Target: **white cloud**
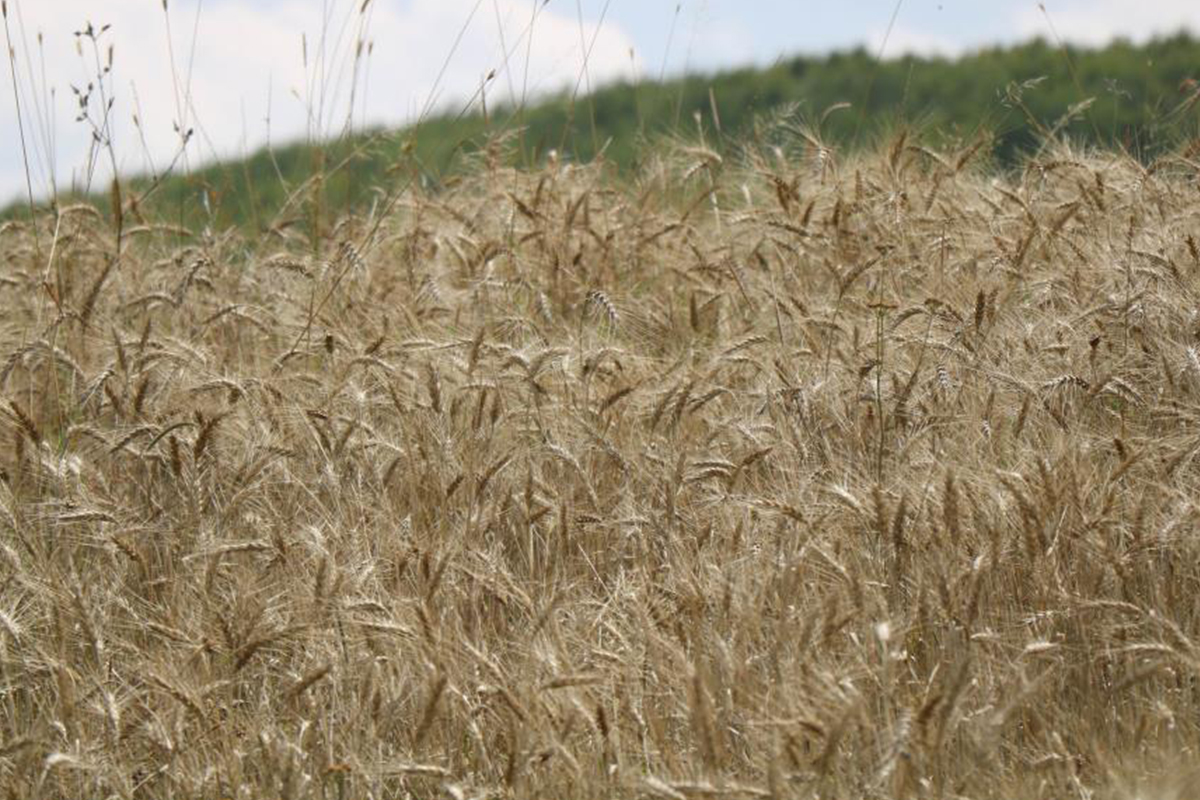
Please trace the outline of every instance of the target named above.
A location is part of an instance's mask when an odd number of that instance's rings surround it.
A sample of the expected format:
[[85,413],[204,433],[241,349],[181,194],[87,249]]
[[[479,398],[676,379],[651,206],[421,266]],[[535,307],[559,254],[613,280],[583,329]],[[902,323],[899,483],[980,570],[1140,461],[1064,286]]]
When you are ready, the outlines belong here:
[[[205,0],[182,0],[169,4],[174,68],[169,53],[165,18],[157,0],[8,0],[28,140],[33,151],[35,191],[45,192],[49,184],[46,150],[54,153],[60,190],[85,163],[91,135],[84,123],[76,123],[71,85],[86,86],[96,73],[88,46],[80,57],[74,32],[90,22],[112,26],[101,38],[102,47],[114,46],[114,65],[110,85],[115,101],[113,118],[119,169],[142,172],[148,159],[161,170],[179,147],[174,122],[196,127],[196,138],[187,150],[191,159],[226,156],[259,146],[266,140],[268,108],[272,141],[292,140],[313,133],[337,133],[347,120],[360,22],[372,47],[360,70],[354,101],[355,124],[399,124],[413,119],[424,107],[434,86],[440,106],[458,108],[476,93],[488,72],[497,71],[488,88],[489,102],[509,99],[510,88],[518,96],[573,86],[583,65],[580,23],[573,5],[560,8],[531,0],[374,0],[361,17],[362,0]],[[630,75],[632,39],[614,23],[597,21],[599,2],[585,2],[582,37],[589,45],[588,74],[593,84]],[[25,191],[10,79],[5,74],[0,105],[0,201]],[[144,149],[131,123],[136,97],[146,143]],[[54,123],[35,113],[34,102],[53,106]],[[330,6],[329,24],[322,25],[321,6]],[[38,33],[45,34],[42,54],[37,45]],[[54,87],[54,102],[47,103],[48,87]],[[302,37],[306,37],[307,69],[303,57]],[[44,62],[47,91],[41,89]]]
[[871,31],[866,39],[866,47],[872,55],[878,54],[882,46],[883,58],[893,58],[906,55],[939,56],[953,57],[962,54],[966,49],[965,43],[925,31],[896,24],[889,33],[882,28]]
[[662,44],[669,45],[650,67],[656,71],[652,77],[657,78],[665,65],[665,75],[675,75],[752,63],[761,54],[756,47],[755,37],[747,22],[747,10],[741,7],[719,8],[705,0],[697,3],[661,3],[664,9],[678,7],[680,11],[673,22],[674,32]]
[[1138,42],[1160,35],[1171,35],[1185,27],[1194,32],[1200,31],[1200,4],[1193,0],[1157,0],[1137,2],[1133,0],[1064,0],[1055,3],[1047,0],[1045,14],[1035,2],[1030,2],[1018,12],[1016,19],[1017,32],[1024,37],[1040,36],[1053,40],[1052,29],[1067,42],[1083,45],[1103,45],[1118,36]]

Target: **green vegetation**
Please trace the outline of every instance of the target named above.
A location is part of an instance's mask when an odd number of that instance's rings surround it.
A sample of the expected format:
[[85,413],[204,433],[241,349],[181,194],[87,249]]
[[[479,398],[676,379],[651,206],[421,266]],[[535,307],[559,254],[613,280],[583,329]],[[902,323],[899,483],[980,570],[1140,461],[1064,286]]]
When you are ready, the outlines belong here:
[[[662,83],[615,84],[578,98],[563,94],[523,109],[497,108],[485,120],[479,113],[452,113],[426,120],[419,128],[364,134],[316,148],[297,143],[203,169],[187,177],[167,179],[156,191],[156,207],[183,223],[248,224],[259,231],[303,215],[285,200],[314,175],[322,175],[321,206],[342,209],[363,205],[396,174],[436,182],[448,174],[463,151],[477,148],[488,132],[519,131],[519,160],[535,165],[552,149],[578,161],[590,161],[602,150],[606,161],[625,171],[636,168],[647,143],[675,136],[691,139],[701,136],[719,152],[755,133],[756,123],[786,107],[814,125],[831,106],[849,104],[824,118],[819,131],[832,144],[857,145],[873,141],[903,120],[940,144],[957,145],[987,133],[998,163],[1009,167],[1051,134],[1122,150],[1146,161],[1195,131],[1193,105],[1198,95],[1200,43],[1184,33],[1137,46],[1122,41],[1098,50],[1058,47],[1039,39],[1020,46],[987,49],[955,60],[913,57],[878,62],[864,49],[818,57],[798,57],[765,69],[748,68],[712,75],[695,75]],[[200,191],[207,191],[212,220],[198,219]],[[144,190],[149,182],[142,179],[133,186]]]

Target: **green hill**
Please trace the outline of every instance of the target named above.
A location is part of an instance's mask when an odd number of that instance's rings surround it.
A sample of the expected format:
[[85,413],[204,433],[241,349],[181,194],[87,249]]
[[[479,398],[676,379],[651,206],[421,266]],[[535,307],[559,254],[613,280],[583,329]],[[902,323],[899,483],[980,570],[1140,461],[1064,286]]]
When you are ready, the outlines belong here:
[[[989,48],[957,59],[906,57],[879,62],[863,49],[817,57],[798,57],[767,68],[747,68],[656,83],[610,85],[584,97],[554,96],[524,109],[494,108],[486,120],[478,113],[451,114],[427,120],[417,128],[368,134],[318,147],[295,144],[164,180],[147,204],[157,212],[190,224],[205,206],[198,201],[206,190],[211,224],[244,224],[260,229],[290,221],[314,222],[312,214],[369,203],[373,192],[400,179],[444,180],[464,153],[474,151],[493,134],[513,131],[507,156],[534,163],[552,149],[577,160],[590,160],[602,151],[605,159],[623,171],[635,168],[647,144],[669,137],[698,138],[720,151],[754,138],[755,121],[786,106],[834,145],[852,146],[877,139],[879,132],[903,121],[927,139],[965,142],[986,133],[995,159],[1008,166],[1052,135],[1123,149],[1145,161],[1192,135],[1196,128],[1195,101],[1200,93],[1200,41],[1183,33],[1139,46],[1120,41],[1101,49],[1060,48],[1039,39],[1021,46]],[[289,208],[284,201],[315,175],[323,176],[314,194],[322,202]],[[131,182],[135,192],[147,189],[147,180]],[[823,112],[839,104],[850,105],[823,117]]]

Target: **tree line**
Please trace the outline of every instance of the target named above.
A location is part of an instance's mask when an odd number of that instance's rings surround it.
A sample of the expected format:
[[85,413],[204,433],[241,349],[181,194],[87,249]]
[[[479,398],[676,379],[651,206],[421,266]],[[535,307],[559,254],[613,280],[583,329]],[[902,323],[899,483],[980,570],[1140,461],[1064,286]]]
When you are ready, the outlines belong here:
[[[145,176],[129,183],[135,194],[155,185],[146,205],[191,223],[202,213],[218,224],[246,224],[262,229],[292,215],[311,225],[347,206],[368,203],[383,188],[397,181],[418,180],[433,184],[449,179],[466,160],[495,158],[535,165],[553,151],[561,158],[588,161],[600,155],[615,169],[632,173],[662,139],[702,140],[706,146],[728,154],[769,134],[770,120],[786,115],[834,146],[867,146],[900,125],[934,144],[965,144],[986,136],[994,162],[1002,168],[1015,165],[1050,138],[1069,137],[1078,143],[1121,149],[1146,161],[1196,136],[1196,103],[1200,95],[1200,41],[1183,32],[1138,45],[1121,40],[1099,49],[1064,47],[1039,39],[1021,45],[987,48],[956,58],[910,56],[880,61],[863,48],[820,56],[799,56],[768,66],[691,75],[662,82],[616,83],[577,97],[565,92],[519,108],[500,106],[483,111],[479,104],[429,118],[418,126],[395,131],[370,131],[318,145],[295,143],[155,182]],[[289,210],[286,200],[307,184],[308,202]]]

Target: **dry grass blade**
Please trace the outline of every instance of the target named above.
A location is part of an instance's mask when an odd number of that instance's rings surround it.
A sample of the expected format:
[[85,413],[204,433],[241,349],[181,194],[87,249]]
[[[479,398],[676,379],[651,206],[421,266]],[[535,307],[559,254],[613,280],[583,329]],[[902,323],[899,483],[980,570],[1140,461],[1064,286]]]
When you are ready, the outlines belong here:
[[486,141],[452,178],[398,185],[372,210],[311,208],[337,184],[307,181],[265,233],[215,226],[175,231],[120,186],[121,220],[76,206],[48,213],[37,230],[59,230],[50,281],[30,223],[0,226],[5,347],[0,520],[0,779],[6,797],[287,797],[304,800],[377,796],[704,798],[733,797],[1121,797],[1108,766],[1140,780],[1171,768],[1168,754],[1200,752],[1200,624],[1192,600],[1200,575],[1200,377],[1193,272],[1199,263],[1194,155],[1147,164],[1051,142],[1025,170],[992,171],[986,135],[937,151],[918,128],[897,129],[882,148],[835,152],[818,129],[781,123],[740,148],[691,143],[653,156],[636,176],[555,155],[540,166],[514,169],[504,141]]

